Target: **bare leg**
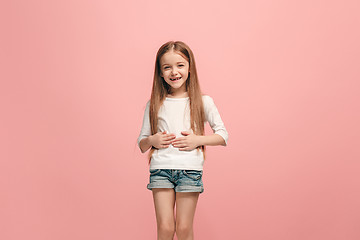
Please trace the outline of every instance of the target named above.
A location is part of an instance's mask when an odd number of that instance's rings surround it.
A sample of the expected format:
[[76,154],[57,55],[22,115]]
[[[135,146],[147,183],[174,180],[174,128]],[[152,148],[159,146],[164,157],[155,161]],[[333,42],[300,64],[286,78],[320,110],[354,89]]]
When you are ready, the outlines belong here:
[[174,236],[175,232],[175,222],[174,213],[175,197],[175,193],[174,189],[170,188],[152,188],[156,216],[157,224],[157,230],[158,240],[172,240]]
[[178,240],[192,240],[194,239],[193,228],[193,221],[195,213],[197,203],[199,195],[199,192],[177,192],[176,195],[176,234],[178,238]]

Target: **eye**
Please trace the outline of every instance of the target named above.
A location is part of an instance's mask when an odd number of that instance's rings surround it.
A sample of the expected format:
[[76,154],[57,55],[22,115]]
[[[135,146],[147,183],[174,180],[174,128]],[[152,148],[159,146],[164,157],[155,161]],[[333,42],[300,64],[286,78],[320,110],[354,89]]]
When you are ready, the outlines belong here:
[[185,65],[177,65],[181,67]]
[[166,67],[163,68],[165,69],[170,68],[168,66]]

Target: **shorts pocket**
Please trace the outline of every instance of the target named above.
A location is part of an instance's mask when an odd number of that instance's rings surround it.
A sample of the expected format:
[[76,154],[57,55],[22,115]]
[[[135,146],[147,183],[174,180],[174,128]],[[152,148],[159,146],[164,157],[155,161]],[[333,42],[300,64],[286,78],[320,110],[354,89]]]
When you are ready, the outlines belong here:
[[202,176],[202,171],[200,170],[183,170],[184,175],[190,178],[195,180],[199,180]]
[[159,173],[160,173],[161,169],[152,169],[148,170],[150,171],[150,177],[151,175],[155,175]]

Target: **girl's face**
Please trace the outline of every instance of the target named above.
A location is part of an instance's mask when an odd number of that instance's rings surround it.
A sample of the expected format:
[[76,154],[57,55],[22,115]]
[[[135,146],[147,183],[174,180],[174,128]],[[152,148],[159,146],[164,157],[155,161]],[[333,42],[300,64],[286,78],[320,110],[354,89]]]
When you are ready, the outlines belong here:
[[162,56],[160,60],[160,69],[161,67],[160,75],[170,86],[172,90],[180,91],[179,90],[186,92],[186,87],[185,83],[188,77],[189,73],[189,64],[187,60],[180,55],[176,53],[173,51],[169,51]]

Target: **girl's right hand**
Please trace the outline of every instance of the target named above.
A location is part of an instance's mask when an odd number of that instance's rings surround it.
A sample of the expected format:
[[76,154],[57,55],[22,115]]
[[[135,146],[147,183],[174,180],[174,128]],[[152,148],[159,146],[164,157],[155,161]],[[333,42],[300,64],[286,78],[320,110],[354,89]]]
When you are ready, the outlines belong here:
[[169,146],[176,137],[174,133],[167,134],[165,130],[164,132],[159,132],[149,137],[150,144],[156,148],[160,149],[163,148],[168,148]]

